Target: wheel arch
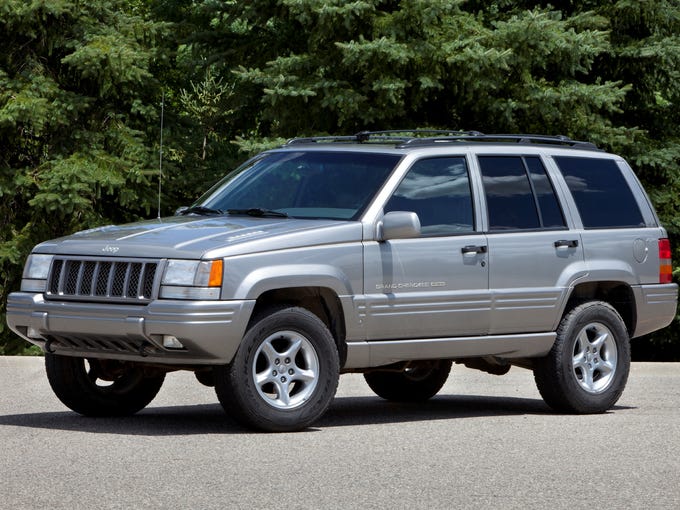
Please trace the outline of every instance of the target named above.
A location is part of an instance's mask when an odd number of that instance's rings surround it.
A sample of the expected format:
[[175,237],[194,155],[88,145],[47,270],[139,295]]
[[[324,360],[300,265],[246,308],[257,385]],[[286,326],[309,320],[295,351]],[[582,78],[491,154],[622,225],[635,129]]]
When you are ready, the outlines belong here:
[[302,286],[300,287],[286,287],[267,290],[258,296],[248,327],[269,310],[277,307],[290,306],[305,308],[318,317],[326,326],[335,340],[340,360],[340,366],[344,365],[347,355],[345,313],[339,297],[335,291],[327,287],[316,287]]
[[583,302],[596,300],[605,302],[609,304],[616,310],[623,320],[628,334],[632,337],[637,325],[637,309],[635,301],[635,297],[632,289],[628,284],[618,281],[599,281],[595,282],[586,282],[575,286],[571,293],[561,316],[560,320],[574,308]]

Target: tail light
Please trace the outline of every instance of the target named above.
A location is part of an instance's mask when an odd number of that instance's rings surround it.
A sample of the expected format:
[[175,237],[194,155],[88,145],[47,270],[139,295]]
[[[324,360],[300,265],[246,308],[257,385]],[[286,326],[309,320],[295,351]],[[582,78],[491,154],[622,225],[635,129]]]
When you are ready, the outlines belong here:
[[663,284],[672,282],[672,259],[670,241],[666,237],[658,240],[659,252],[659,282]]

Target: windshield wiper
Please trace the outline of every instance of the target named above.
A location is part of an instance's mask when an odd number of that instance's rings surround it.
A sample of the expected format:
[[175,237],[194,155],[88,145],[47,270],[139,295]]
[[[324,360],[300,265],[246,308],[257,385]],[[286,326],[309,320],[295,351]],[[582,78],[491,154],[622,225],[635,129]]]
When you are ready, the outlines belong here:
[[279,211],[261,208],[250,208],[248,209],[228,209],[226,212],[231,215],[246,215],[258,217],[263,217],[265,216],[274,217],[289,218],[288,214]]
[[195,214],[204,215],[223,215],[224,211],[203,206],[193,206],[184,210],[179,213],[181,215]]

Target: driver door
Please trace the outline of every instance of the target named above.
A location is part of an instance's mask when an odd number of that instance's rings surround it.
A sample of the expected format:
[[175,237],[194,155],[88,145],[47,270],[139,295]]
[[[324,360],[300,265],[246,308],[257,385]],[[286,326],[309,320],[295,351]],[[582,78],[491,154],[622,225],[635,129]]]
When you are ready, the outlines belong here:
[[365,313],[367,340],[430,338],[456,336],[483,335],[488,332],[490,305],[488,286],[487,240],[485,235],[475,231],[473,204],[468,167],[464,156],[421,159],[415,162],[385,207],[385,213],[393,211],[411,211],[418,215],[421,225],[421,236],[413,239],[398,239],[366,243],[364,250],[364,274],[366,305]]

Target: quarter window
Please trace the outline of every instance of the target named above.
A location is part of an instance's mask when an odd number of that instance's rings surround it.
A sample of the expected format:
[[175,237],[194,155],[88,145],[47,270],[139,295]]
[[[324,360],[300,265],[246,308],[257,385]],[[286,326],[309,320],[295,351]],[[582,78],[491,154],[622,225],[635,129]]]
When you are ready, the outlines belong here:
[[464,157],[443,157],[418,160],[414,163],[385,207],[385,212],[396,211],[413,211],[419,216],[423,236],[449,235],[473,231],[474,229],[472,201],[467,166]]
[[610,159],[569,157],[555,157],[555,158],[575,201],[585,228],[607,228],[644,226],[644,221],[636,200],[615,161]]

